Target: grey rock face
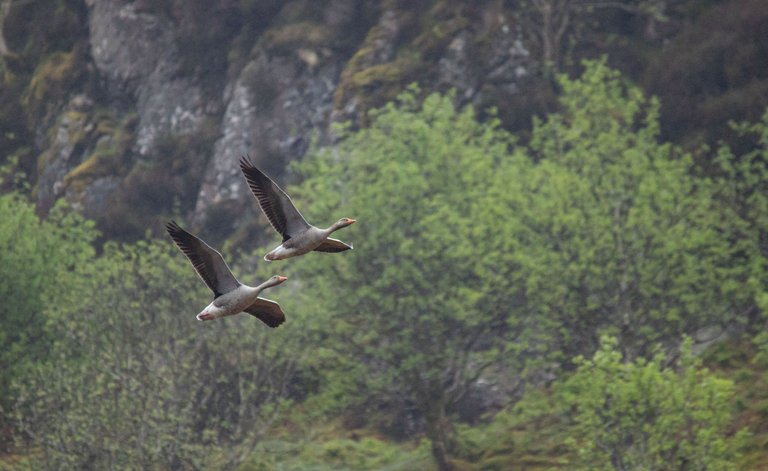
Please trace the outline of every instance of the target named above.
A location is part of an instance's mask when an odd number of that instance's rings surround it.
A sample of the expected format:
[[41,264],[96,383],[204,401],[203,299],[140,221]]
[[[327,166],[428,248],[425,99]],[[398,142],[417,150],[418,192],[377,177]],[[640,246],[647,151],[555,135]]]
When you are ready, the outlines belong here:
[[241,156],[248,154],[253,161],[273,175],[282,173],[288,161],[299,158],[305,153],[314,133],[322,141],[327,140],[328,127],[334,92],[342,64],[338,58],[322,53],[306,52],[292,56],[269,57],[266,51],[260,50],[243,69],[226,99],[226,107],[221,126],[221,137],[215,144],[213,154],[205,174],[195,208],[194,220],[198,224],[203,224],[209,211],[231,210],[236,215],[253,206],[252,198],[239,169],[238,162]]
[[177,77],[181,63],[174,33],[175,29],[173,22],[157,15],[136,11],[135,4],[116,0],[90,0],[88,4],[90,8],[91,53],[98,71],[107,79],[107,89],[116,94],[125,93],[134,97],[139,118],[135,150],[139,157],[146,157],[153,151],[156,140],[161,136],[168,135],[188,134],[195,131],[205,116],[206,104],[200,86],[190,77]]
[[477,104],[483,102],[484,94],[493,90],[494,95],[512,95],[518,92],[518,83],[527,76],[530,54],[522,42],[519,32],[511,26],[511,20],[504,15],[496,14],[492,21],[487,21],[481,33],[486,39],[480,47],[474,39],[478,33],[466,29],[460,32],[451,40],[442,57],[438,60],[437,69],[438,78],[437,83],[439,89],[453,88],[457,90],[457,97],[459,104]]
[[82,95],[78,95],[70,101],[55,124],[51,140],[41,158],[44,164],[38,177],[37,186],[37,197],[38,207],[47,210],[54,204],[57,199],[65,194],[64,176],[78,163],[82,157],[83,150],[78,148],[83,136],[93,127],[88,114],[93,104],[88,98]]
[[[377,6],[360,0],[327,0],[322,7],[291,2],[270,12],[275,18],[244,19],[240,37],[234,33],[215,50],[234,53],[227,72],[219,69],[203,77],[204,66],[191,60],[181,38],[194,37],[199,24],[180,13],[142,11],[143,2],[120,0],[88,0],[89,44],[95,73],[107,98],[81,98],[91,104],[89,110],[77,114],[77,104],[63,105],[53,132],[46,132],[40,147],[44,164],[38,179],[38,196],[44,209],[63,196],[87,215],[99,214],[107,200],[122,201],[128,196],[140,199],[145,191],[133,184],[138,181],[150,187],[172,175],[180,178],[167,188],[176,196],[179,186],[188,190],[181,205],[196,226],[221,225],[225,220],[234,226],[216,229],[223,237],[245,222],[261,217],[236,164],[246,154],[283,184],[292,180],[285,172],[288,163],[304,156],[314,135],[320,145],[332,145],[330,123],[349,120],[365,126],[365,112],[393,98],[411,82],[418,81],[424,91],[456,89],[457,104],[487,105],[518,92],[517,84],[526,74],[528,53],[499,5],[473,8],[474,19],[468,22],[464,15],[442,9],[440,21],[453,25],[435,34],[428,7],[386,2]],[[146,200],[143,206],[161,212],[171,207]],[[111,125],[101,126],[103,119],[93,115],[107,111]],[[160,174],[159,180],[141,177],[143,172]],[[211,47],[209,35],[201,39],[202,48]],[[182,146],[195,146],[188,154]],[[93,155],[99,158],[84,165]]]

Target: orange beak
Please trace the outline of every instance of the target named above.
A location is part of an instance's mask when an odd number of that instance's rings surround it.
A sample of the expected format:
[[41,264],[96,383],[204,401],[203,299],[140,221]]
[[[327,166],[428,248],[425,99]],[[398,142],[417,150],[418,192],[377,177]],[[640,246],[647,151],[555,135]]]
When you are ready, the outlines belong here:
[[354,219],[348,218],[349,220],[349,225],[353,224],[357,221]]
[[277,277],[278,281],[282,282],[287,280],[289,278],[285,276],[279,276]]

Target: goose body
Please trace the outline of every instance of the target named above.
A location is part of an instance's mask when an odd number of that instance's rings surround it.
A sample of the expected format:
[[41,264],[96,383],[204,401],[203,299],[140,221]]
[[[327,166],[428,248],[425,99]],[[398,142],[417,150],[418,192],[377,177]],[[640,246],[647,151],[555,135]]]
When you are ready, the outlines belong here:
[[353,224],[356,220],[349,218],[342,218],[326,229],[322,229],[309,224],[297,209],[288,195],[271,179],[252,164],[248,158],[244,157],[240,160],[240,167],[252,192],[273,228],[283,236],[283,243],[265,255],[264,259],[268,261],[284,259],[301,255],[312,251],[325,252],[340,252],[352,249],[352,245],[329,237],[334,231]]
[[285,321],[285,316],[278,303],[258,296],[263,290],[283,283],[287,278],[283,276],[274,276],[257,286],[253,287],[240,283],[231,272],[220,253],[192,234],[181,228],[174,220],[165,225],[167,232],[179,248],[187,257],[204,283],[213,291],[214,300],[196,316],[198,320],[207,321],[244,312],[255,316],[270,327],[277,327]]

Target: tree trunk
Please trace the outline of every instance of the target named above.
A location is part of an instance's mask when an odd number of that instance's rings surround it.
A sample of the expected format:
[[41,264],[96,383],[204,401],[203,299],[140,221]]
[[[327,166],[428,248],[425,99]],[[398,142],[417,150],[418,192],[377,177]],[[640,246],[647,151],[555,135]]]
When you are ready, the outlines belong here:
[[445,406],[443,398],[439,400],[430,402],[427,404],[425,417],[427,429],[427,435],[432,443],[432,453],[436,461],[439,471],[449,471],[453,468],[448,460],[448,456],[452,442],[452,427],[445,415]]

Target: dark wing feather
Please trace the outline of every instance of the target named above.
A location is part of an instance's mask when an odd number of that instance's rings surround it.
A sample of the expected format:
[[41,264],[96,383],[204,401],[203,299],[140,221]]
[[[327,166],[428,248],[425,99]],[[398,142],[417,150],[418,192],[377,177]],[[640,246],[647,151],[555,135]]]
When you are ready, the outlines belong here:
[[273,328],[277,327],[285,321],[285,316],[281,308],[278,303],[264,298],[258,297],[256,301],[243,311],[256,317],[270,327]]
[[340,252],[353,249],[353,246],[345,243],[339,240],[331,238],[327,238],[321,245],[314,249],[314,251],[323,252],[333,253]]
[[179,248],[187,257],[204,283],[213,291],[215,298],[236,288],[240,285],[224,261],[220,253],[195,236],[181,228],[174,220],[166,224],[167,232]]
[[289,196],[275,183],[267,176],[252,164],[247,157],[242,157],[240,161],[240,167],[252,192],[274,229],[283,236],[283,242],[296,235],[307,230],[311,227],[296,208]]

